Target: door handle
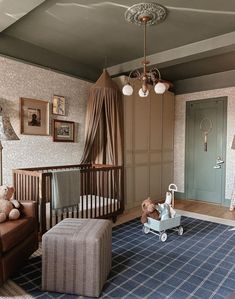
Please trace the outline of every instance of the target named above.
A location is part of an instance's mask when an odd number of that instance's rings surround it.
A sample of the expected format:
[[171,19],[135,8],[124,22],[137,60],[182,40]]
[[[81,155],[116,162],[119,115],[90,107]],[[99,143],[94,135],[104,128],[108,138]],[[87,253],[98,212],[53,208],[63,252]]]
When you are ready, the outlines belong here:
[[218,156],[216,160],[216,165],[212,168],[217,169],[221,169],[221,166],[224,162],[220,156]]
[[216,164],[219,165],[223,164],[224,162],[220,156],[218,156],[216,160]]

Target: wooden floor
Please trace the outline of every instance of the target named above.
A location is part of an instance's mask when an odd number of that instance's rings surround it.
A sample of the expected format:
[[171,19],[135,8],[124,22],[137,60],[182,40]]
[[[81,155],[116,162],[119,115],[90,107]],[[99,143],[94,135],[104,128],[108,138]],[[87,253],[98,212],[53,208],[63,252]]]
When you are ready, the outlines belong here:
[[218,205],[199,201],[187,200],[176,200],[175,207],[177,209],[201,214],[230,220],[235,220],[235,210],[231,212],[228,207],[222,207]]
[[[231,220],[231,226],[232,224],[233,220],[235,224],[235,210],[231,212],[228,207],[222,207],[218,205],[199,201],[187,200],[175,200],[175,209],[187,212],[190,212],[200,214],[206,219],[206,217],[214,217],[226,220]],[[141,207],[137,207],[130,210],[126,211],[121,215],[118,218],[114,226],[123,223],[140,216],[142,212]]]

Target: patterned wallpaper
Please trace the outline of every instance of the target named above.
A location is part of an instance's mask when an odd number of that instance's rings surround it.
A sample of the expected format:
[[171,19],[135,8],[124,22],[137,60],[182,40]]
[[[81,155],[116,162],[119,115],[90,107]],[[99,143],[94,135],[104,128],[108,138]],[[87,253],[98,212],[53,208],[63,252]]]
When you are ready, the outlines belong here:
[[225,194],[225,198],[230,199],[234,184],[235,176],[235,150],[231,149],[232,142],[235,131],[235,87],[226,88],[206,91],[205,91],[186,94],[175,96],[175,121],[174,144],[174,181],[178,187],[179,192],[184,192],[184,179],[185,157],[185,121],[186,101],[198,100],[211,98],[216,97],[228,96],[227,123],[227,139],[226,162],[226,179]]
[[[19,141],[3,141],[3,183],[12,184],[12,169],[23,167],[44,166],[70,164],[74,164],[79,163],[84,145],[84,124],[87,98],[89,89],[91,87],[91,83],[46,69],[16,61],[8,58],[0,57],[0,102],[6,114],[10,116],[11,122],[16,132],[20,139]],[[54,94],[64,96],[67,102],[66,106],[67,110],[66,116],[61,117],[50,115],[50,125],[52,122],[52,117],[72,121],[76,122],[76,143],[53,142],[52,136],[20,135],[19,100],[20,97],[45,100],[51,102]]]

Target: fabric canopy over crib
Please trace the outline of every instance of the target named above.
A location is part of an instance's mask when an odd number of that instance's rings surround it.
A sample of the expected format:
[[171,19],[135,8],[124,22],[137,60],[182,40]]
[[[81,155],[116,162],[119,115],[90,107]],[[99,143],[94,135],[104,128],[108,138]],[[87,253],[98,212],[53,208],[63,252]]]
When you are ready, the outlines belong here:
[[123,112],[121,95],[118,87],[114,81],[111,78],[105,69],[100,77],[90,90],[87,107],[85,137],[85,146],[82,158],[80,163],[96,163],[100,164],[123,165]]

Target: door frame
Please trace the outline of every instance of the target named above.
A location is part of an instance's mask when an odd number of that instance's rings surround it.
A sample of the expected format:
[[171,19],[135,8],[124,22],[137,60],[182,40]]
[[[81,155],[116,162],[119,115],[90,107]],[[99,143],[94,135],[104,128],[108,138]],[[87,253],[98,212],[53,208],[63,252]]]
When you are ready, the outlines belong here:
[[[202,99],[198,100],[186,101],[185,112],[185,170],[184,168],[185,174],[184,180],[185,188],[185,199],[188,200],[188,179],[187,181],[188,173],[188,168],[187,166],[189,162],[189,156],[188,152],[189,146],[189,123],[188,110],[191,103],[206,103],[211,102],[217,100],[223,101],[223,133],[222,140],[223,146],[222,153],[222,157],[225,162],[221,170],[222,179],[221,186],[221,198],[222,196],[221,204],[222,206],[226,206],[225,190],[226,178],[226,162],[227,140],[227,108],[228,100],[227,96],[222,96],[224,97],[217,97]],[[197,199],[196,199],[193,199],[199,202],[201,201]]]

